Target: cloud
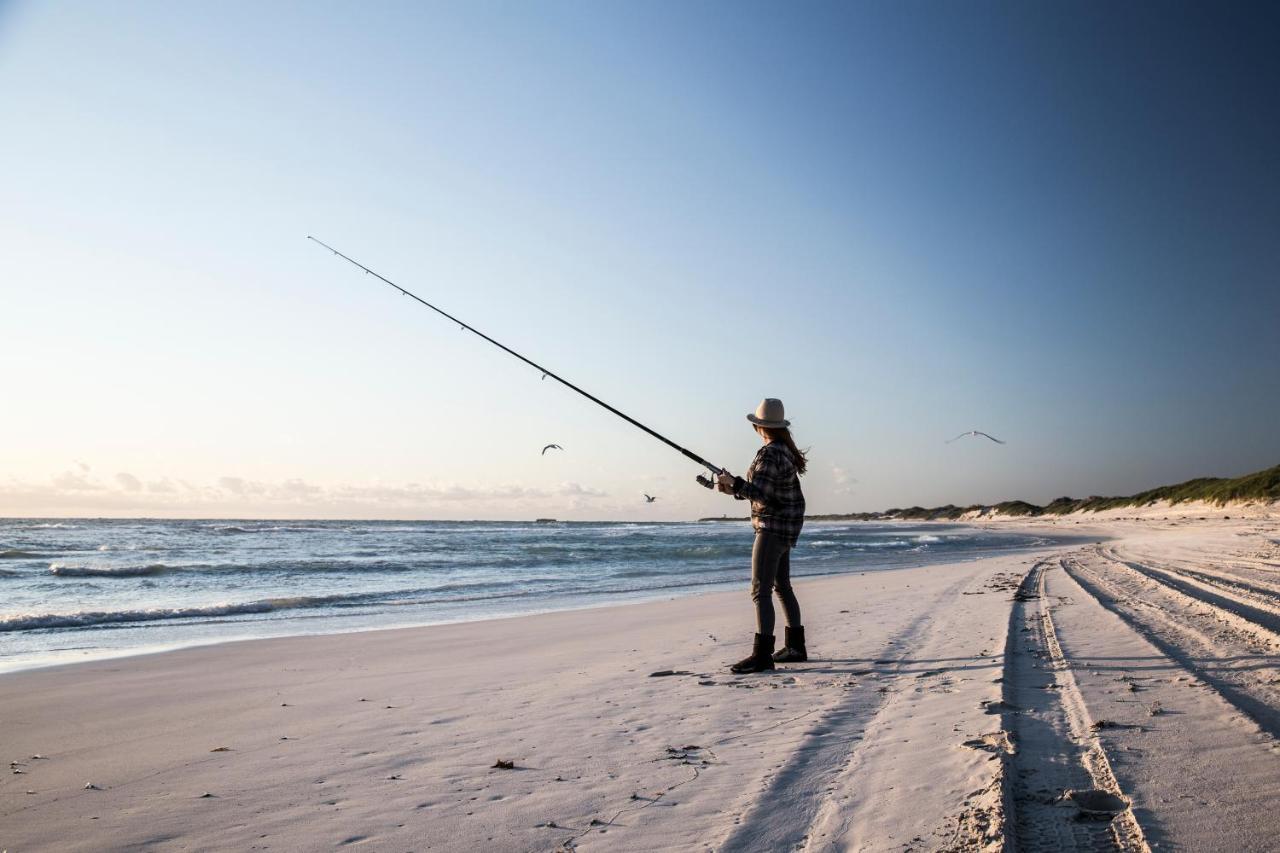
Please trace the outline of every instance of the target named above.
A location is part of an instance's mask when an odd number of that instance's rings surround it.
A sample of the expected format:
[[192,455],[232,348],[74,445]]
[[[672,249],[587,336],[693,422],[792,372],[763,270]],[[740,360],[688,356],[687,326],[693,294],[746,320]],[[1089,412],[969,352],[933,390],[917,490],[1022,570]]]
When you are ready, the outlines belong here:
[[832,467],[832,476],[836,487],[835,494],[849,494],[854,491],[852,486],[860,481],[851,476],[848,471],[838,466]]
[[264,488],[262,484],[248,481],[240,477],[225,476],[218,479],[217,484],[218,488],[236,495],[254,495],[264,493]]
[[376,484],[372,485],[341,485],[325,491],[332,497],[342,500],[391,504],[400,503],[441,501],[446,502],[475,502],[513,501],[522,502],[548,499],[554,497],[603,497],[607,494],[598,490],[588,489],[576,483],[564,484],[553,492],[516,484],[508,484],[481,488],[452,484],[430,485],[412,483],[405,485]]
[[[53,477],[53,486],[60,491],[72,492],[95,491],[103,489],[102,485],[88,479],[85,473],[78,473],[66,471]],[[82,471],[87,471],[89,467],[81,465]]]
[[283,496],[305,499],[321,495],[324,491],[321,487],[309,484],[299,479],[291,479],[285,481],[277,487],[279,494]]
[[582,486],[576,482],[567,482],[560,485],[556,491],[556,495],[574,497],[603,498],[608,497],[608,493],[601,490]]
[[136,492],[142,490],[142,483],[138,478],[131,474],[126,472],[120,472],[115,475],[116,480],[125,491]]
[[518,483],[482,484],[436,483],[350,483],[320,484],[299,478],[265,482],[228,474],[208,484],[164,477],[145,481],[125,471],[103,482],[82,471],[65,471],[41,483],[25,483],[13,480],[0,484],[0,515],[151,515],[177,517],[256,515],[267,517],[441,517],[456,514],[466,517],[513,517],[531,513],[552,514],[559,510],[586,509],[599,512],[609,508],[606,491],[576,482],[565,482],[552,487],[536,487]]

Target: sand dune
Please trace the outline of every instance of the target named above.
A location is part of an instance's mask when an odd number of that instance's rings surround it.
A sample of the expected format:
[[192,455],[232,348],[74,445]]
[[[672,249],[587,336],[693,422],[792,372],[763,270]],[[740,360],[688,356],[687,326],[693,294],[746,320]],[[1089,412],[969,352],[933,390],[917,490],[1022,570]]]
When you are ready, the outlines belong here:
[[0,739],[11,771],[0,789],[0,848],[15,851],[160,849],[581,850],[1267,850],[1280,835],[1280,525],[1270,518],[1213,518],[1045,520],[1097,534],[1097,543],[950,565],[824,578],[797,585],[808,615],[813,661],[770,674],[734,677],[723,666],[742,652],[751,630],[744,592],[459,625],[237,643],[0,676]]

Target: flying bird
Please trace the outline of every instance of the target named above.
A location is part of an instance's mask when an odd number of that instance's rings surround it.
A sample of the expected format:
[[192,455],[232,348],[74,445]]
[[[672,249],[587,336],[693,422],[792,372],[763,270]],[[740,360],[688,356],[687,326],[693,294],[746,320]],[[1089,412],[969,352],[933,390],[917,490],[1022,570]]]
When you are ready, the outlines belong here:
[[644,496],[646,500],[646,503],[652,503],[659,499],[655,496],[651,496],[646,493],[645,492]]
[[546,452],[551,449],[555,449],[563,451],[563,449],[560,445],[556,444],[548,444],[541,450],[541,455],[545,455]]
[[962,438],[970,436],[981,436],[999,444],[1005,444],[1006,442],[984,432],[976,430],[972,430],[961,434],[945,442],[946,443],[952,443]]

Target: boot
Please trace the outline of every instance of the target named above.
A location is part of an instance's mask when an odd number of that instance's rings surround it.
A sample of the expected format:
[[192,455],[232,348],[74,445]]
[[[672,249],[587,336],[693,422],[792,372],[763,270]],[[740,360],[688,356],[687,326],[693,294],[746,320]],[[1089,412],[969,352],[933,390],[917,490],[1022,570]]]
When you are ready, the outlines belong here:
[[785,629],[785,640],[784,647],[773,655],[774,661],[786,663],[804,662],[808,660],[805,642],[805,635],[803,626],[792,627],[788,626]]
[[754,637],[753,651],[750,656],[734,664],[730,668],[733,673],[752,673],[776,669],[772,656],[775,640],[773,636],[757,634]]

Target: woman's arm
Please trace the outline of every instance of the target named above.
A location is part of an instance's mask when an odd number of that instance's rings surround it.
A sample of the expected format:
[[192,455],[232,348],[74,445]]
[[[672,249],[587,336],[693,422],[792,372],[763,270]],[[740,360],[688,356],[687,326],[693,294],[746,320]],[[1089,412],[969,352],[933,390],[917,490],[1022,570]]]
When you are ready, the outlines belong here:
[[735,478],[732,489],[735,499],[761,502],[767,504],[774,501],[777,487],[787,473],[779,453],[766,449],[760,453],[748,472],[751,478],[747,479],[739,477]]

